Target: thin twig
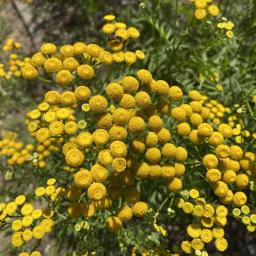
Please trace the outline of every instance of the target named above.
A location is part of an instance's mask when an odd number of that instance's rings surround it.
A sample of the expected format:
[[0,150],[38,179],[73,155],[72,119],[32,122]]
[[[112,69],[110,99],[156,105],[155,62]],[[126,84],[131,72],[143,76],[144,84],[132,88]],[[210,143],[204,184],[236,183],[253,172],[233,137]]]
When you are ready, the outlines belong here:
[[30,31],[28,25],[25,20],[18,7],[15,2],[16,1],[10,0],[10,2],[18,17],[21,21],[24,28],[30,40],[31,44],[32,47],[34,51],[37,49],[33,36]]

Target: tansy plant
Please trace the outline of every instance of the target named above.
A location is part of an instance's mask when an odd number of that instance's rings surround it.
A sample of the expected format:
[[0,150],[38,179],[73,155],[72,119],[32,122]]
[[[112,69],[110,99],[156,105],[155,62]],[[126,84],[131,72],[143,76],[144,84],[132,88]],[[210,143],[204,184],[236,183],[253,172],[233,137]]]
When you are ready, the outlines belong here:
[[[228,241],[225,236],[225,228],[230,219],[234,218],[241,222],[250,232],[254,232],[256,227],[256,216],[254,188],[254,181],[256,173],[255,148],[237,144],[237,131],[232,122],[232,112],[230,108],[213,99],[196,89],[192,89],[185,93],[180,86],[153,76],[149,70],[140,67],[136,72],[123,74],[123,70],[144,59],[144,53],[139,50],[131,50],[130,44],[141,35],[139,30],[124,23],[116,21],[115,16],[107,15],[101,31],[107,35],[107,46],[103,47],[93,43],[76,42],[68,45],[57,46],[53,43],[46,43],[22,66],[21,71],[23,78],[32,80],[36,87],[37,80],[48,82],[52,89],[46,93],[38,106],[27,113],[26,124],[33,143],[20,143],[14,134],[7,132],[0,142],[1,153],[7,160],[10,170],[29,172],[30,177],[40,177],[38,185],[31,192],[4,199],[0,208],[0,228],[10,235],[12,255],[27,256],[43,255],[39,251],[46,235],[51,232],[56,235],[59,251],[62,255],[62,240],[67,242],[64,246],[66,255],[113,255],[117,255],[118,251],[133,255],[207,255],[213,246],[220,254],[228,249]],[[174,246],[168,247],[168,239],[176,235],[175,231],[183,234]],[[170,227],[183,220],[184,231],[174,229],[170,233]],[[218,12],[215,6],[208,6],[208,12],[214,16]],[[109,72],[114,72],[116,78],[110,79]],[[198,3],[204,1],[194,1],[198,9]]]

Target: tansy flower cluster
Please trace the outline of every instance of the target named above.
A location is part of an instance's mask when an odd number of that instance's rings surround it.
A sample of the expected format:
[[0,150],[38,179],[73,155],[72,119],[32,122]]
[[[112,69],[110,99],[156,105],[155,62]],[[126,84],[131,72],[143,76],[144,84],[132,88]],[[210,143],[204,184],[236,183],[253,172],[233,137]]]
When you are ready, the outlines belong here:
[[213,4],[212,5],[212,0],[189,0],[194,3],[195,7],[195,14],[194,12],[195,18],[200,20],[205,18],[207,15],[208,12],[210,14],[208,15],[215,17],[219,15],[220,11],[217,5]]
[[254,210],[253,213],[251,209],[248,205],[244,205],[240,208],[234,208],[232,212],[232,214],[233,216],[244,224],[249,232],[254,232],[256,228],[256,215]]
[[[35,166],[35,174],[39,171],[48,176],[46,182],[35,188],[34,193],[39,202],[48,204],[46,210],[35,209],[31,203],[26,203],[24,195],[22,203],[18,200],[2,205],[1,220],[8,222],[8,216],[15,216],[12,223],[12,246],[19,247],[32,238],[40,240],[44,235],[52,230],[54,223],[52,218],[71,225],[85,223],[90,227],[90,221],[99,216],[96,221],[103,221],[107,232],[121,232],[133,222],[139,224],[155,211],[159,214],[168,213],[168,209],[176,216],[190,215],[193,220],[187,227],[188,239],[180,243],[175,256],[186,254],[207,255],[208,244],[213,244],[220,253],[228,248],[228,243],[224,236],[224,229],[231,215],[246,225],[249,231],[255,231],[255,209],[250,205],[256,172],[255,153],[251,148],[244,149],[243,145],[237,146],[236,131],[232,123],[226,123],[227,115],[231,114],[231,110],[216,100],[209,98],[198,90],[192,89],[185,94],[180,87],[155,77],[146,69],[140,69],[136,72],[120,74],[111,79],[107,73],[104,81],[99,80],[104,71],[102,65],[113,65],[117,62],[134,63],[141,54],[122,52],[128,41],[139,37],[138,30],[116,21],[114,15],[106,15],[102,31],[109,36],[108,45],[112,53],[95,44],[86,44],[82,42],[58,47],[52,43],[45,43],[41,47],[22,68],[22,76],[29,80],[37,78],[52,85],[60,85],[45,93],[42,101],[33,109],[27,113],[26,126],[34,141],[33,145],[19,143],[13,134],[6,135],[0,143],[0,154],[7,157],[9,165],[25,164],[27,160]],[[153,218],[151,225],[156,233],[167,239],[169,230],[157,218]],[[159,203],[168,203],[167,208],[156,209],[150,198],[151,191],[163,194]],[[198,11],[203,11],[208,5],[208,11],[213,13],[214,8],[206,1],[194,1]],[[21,255],[40,255],[39,252],[21,252]],[[149,188],[145,196],[145,184],[151,184],[154,191]],[[37,218],[33,217],[34,210],[38,213]],[[173,203],[174,199],[178,201],[177,205]],[[28,238],[24,239],[25,230]]]
[[[71,44],[58,47],[52,43],[46,43],[41,46],[39,51],[32,56],[30,62],[22,67],[21,71],[24,78],[31,80],[42,76],[46,76],[46,80],[53,79],[59,86],[69,86],[74,83],[83,82],[93,79],[95,75],[95,68],[100,65],[110,65],[116,63],[125,63],[128,65],[134,64],[138,60],[142,60],[146,57],[142,51],[138,50],[135,53],[130,51],[122,51],[123,47],[123,42],[127,41],[130,38],[135,39],[139,37],[140,33],[136,28],[131,27],[126,30],[126,24],[119,22],[114,23],[108,23],[103,26],[102,31],[107,34],[110,35],[108,39],[108,45],[113,53],[96,44],[92,43],[86,44],[82,42],[77,42],[72,45]],[[106,21],[115,16],[109,15],[104,17]],[[125,48],[127,49],[128,42],[125,42]],[[111,32],[109,27],[109,26],[111,26]]]
[[113,15],[107,15],[104,17],[105,23],[102,28],[102,32],[108,36],[108,46],[113,52],[114,50],[113,57],[117,59],[121,58],[122,55],[124,59],[127,64],[132,64],[136,61],[137,57],[139,59],[144,59],[145,57],[144,53],[140,50],[136,50],[135,52],[129,51],[127,51],[123,52],[122,50],[129,40],[135,40],[140,37],[140,33],[138,29],[134,27],[129,27],[124,23],[116,21],[115,16]]
[[18,51],[21,47],[20,43],[16,42],[12,39],[7,39],[5,43],[2,47],[2,49],[4,53],[3,55],[9,54],[7,55],[5,59],[4,57],[2,63],[0,63],[0,78],[3,78],[8,80],[12,78],[13,77],[20,77],[21,75],[21,68],[27,63],[29,63],[30,59],[31,58],[26,58],[22,59]]
[[[219,7],[215,4],[212,3],[212,0],[190,0],[190,2],[193,2],[195,6],[195,11],[194,15],[196,19],[201,20],[205,19],[207,17],[207,13],[208,14],[213,17],[217,17],[220,13]],[[230,39],[233,38],[234,34],[232,30],[234,27],[235,26],[233,22],[229,20],[225,17],[221,17],[221,22],[218,22],[217,24],[217,28],[218,28],[225,31],[225,33],[226,37]]]
[[10,38],[8,39],[7,39],[5,43],[2,47],[2,50],[6,52],[9,52],[16,49],[20,49],[21,48],[21,44],[19,42],[15,42],[14,39]]
[[[51,211],[49,209],[45,209],[35,208],[32,203],[28,202],[24,195],[19,195],[12,201],[5,203],[0,203],[0,213],[1,227],[10,227],[11,231],[11,244],[16,248],[22,248],[27,243],[31,244],[32,243],[36,244],[37,240],[41,240],[48,233],[52,231],[55,222],[51,219],[52,215]],[[17,255],[22,256],[30,255],[33,256],[41,256],[41,252],[33,250],[29,252],[25,252],[20,249]]]
[[186,240],[182,241],[181,246],[182,251],[187,254],[195,253],[197,255],[208,255],[207,250],[208,244],[213,243],[215,247],[218,251],[222,252],[226,250],[228,246],[228,242],[224,237],[224,228],[227,222],[227,217],[228,211],[226,207],[222,205],[215,206],[209,203],[202,197],[200,197],[199,191],[195,189],[191,189],[187,194],[183,193],[183,195],[186,199],[179,198],[177,206],[185,213],[193,216],[193,222],[187,226],[186,230],[190,240]]
[[217,23],[217,27],[222,30],[224,30],[227,37],[231,39],[234,35],[233,31],[232,31],[235,26],[235,24],[231,21],[224,17],[221,18],[222,22]]
[[23,165],[27,160],[28,162],[30,158],[35,145],[32,144],[25,144],[22,142],[17,140],[17,134],[12,132],[3,132],[2,135],[2,140],[0,140],[0,155],[6,156],[8,159],[7,161],[8,165]]

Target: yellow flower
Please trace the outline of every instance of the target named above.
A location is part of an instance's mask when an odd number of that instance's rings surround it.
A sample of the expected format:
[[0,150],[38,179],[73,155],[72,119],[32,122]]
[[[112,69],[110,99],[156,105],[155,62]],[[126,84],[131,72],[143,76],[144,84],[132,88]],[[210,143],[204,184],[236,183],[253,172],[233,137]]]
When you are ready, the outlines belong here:
[[194,3],[196,8],[205,8],[207,6],[207,2],[209,1],[205,0],[195,0]]
[[87,122],[84,120],[79,120],[77,124],[79,129],[83,129],[87,127]]
[[24,195],[20,195],[15,198],[15,202],[17,205],[21,205],[25,202],[26,198]]
[[145,121],[140,117],[132,117],[129,121],[128,126],[128,130],[133,133],[137,133],[141,132],[145,130]]
[[108,170],[104,167],[97,163],[95,164],[91,167],[91,174],[93,178],[93,180],[97,182],[102,183],[108,178]]
[[39,75],[38,70],[34,67],[31,65],[27,64],[23,66],[21,70],[22,74],[22,75],[25,79],[32,80],[38,77]]
[[38,251],[35,251],[31,252],[30,256],[41,256],[41,253]]
[[56,190],[55,186],[51,185],[50,185],[46,187],[45,190],[46,194],[48,195],[52,195],[55,191]]
[[19,231],[22,227],[22,221],[20,220],[15,220],[12,222],[12,226],[11,226],[13,231]]
[[25,229],[22,234],[22,239],[25,241],[30,241],[31,240],[33,235],[32,236],[32,231],[29,229]]
[[38,225],[39,226],[35,226],[32,230],[32,234],[35,239],[39,239],[38,240],[43,238],[45,234],[44,230],[42,226]]
[[160,160],[161,156],[161,153],[159,149],[157,148],[151,148],[147,149],[147,150],[145,154],[146,159],[152,163],[156,163]]
[[110,152],[110,150],[101,150],[100,152],[99,150],[98,159],[99,163],[105,166],[107,166],[111,164],[113,160],[113,158]]
[[82,78],[82,79],[89,80],[93,78],[94,76],[94,71],[93,67],[87,64],[82,64],[84,65],[80,65],[77,69],[77,72],[78,76]]
[[22,232],[16,232],[12,234],[11,238],[11,242],[14,247],[18,247],[22,246],[24,242],[23,243],[22,236]]
[[66,155],[65,158],[68,165],[72,167],[78,167],[83,163],[84,159],[84,154],[79,150],[74,148],[74,149],[69,150]]
[[49,186],[54,185],[56,183],[56,179],[55,178],[51,178],[47,180],[46,184]]
[[116,52],[112,54],[113,58],[114,61],[118,63],[120,63],[124,61],[124,53],[121,51],[117,52]]
[[[245,205],[244,204],[241,208],[241,212],[246,215],[247,215],[250,213],[250,209],[249,206]],[[250,216],[252,217],[252,215]],[[251,218],[251,219],[252,219],[253,218]]]
[[57,136],[62,134],[64,130],[64,125],[62,121],[55,121],[51,122],[49,126],[49,130],[51,134],[51,135],[56,136]]
[[23,205],[21,209],[21,214],[25,216],[27,216],[31,214],[33,212],[34,208],[32,204],[28,203],[27,203]]
[[54,221],[50,219],[43,219],[40,224],[40,225],[43,229],[45,233],[51,232],[53,228],[54,224]]
[[113,125],[110,129],[109,131],[110,139],[114,141],[114,140],[118,140],[123,141],[127,138],[128,133],[126,129],[127,128],[125,128],[121,126]]
[[126,169],[126,165],[127,163],[125,158],[121,158],[117,157],[119,158],[114,158],[112,162],[112,166],[113,170],[119,173],[124,171]]
[[79,64],[79,62],[73,57],[70,57],[66,58],[63,62],[63,68],[70,71],[74,71],[78,68]]
[[141,92],[136,93],[135,98],[136,103],[139,107],[143,109],[144,108],[148,107],[151,103],[151,99],[149,94],[143,91],[139,91]]
[[122,227],[122,223],[120,219],[118,217],[114,216],[111,216],[107,218],[106,223],[106,229],[112,232],[116,232],[120,230]]
[[57,83],[63,86],[67,86],[71,84],[73,80],[73,77],[70,71],[68,70],[60,70],[57,74],[55,79],[56,83]]
[[74,176],[74,181],[76,185],[80,188],[85,188],[89,187],[89,186],[92,182],[92,176],[91,172],[87,171],[89,170],[83,169],[79,169],[81,170],[77,172]]
[[102,32],[108,35],[112,34],[116,31],[116,27],[115,24],[109,23],[105,24],[104,24],[102,28]]
[[171,116],[178,121],[184,121],[186,117],[186,113],[184,109],[180,107],[174,107],[171,111]]
[[182,188],[182,183],[181,179],[180,179],[176,177],[174,177],[170,182],[168,185],[168,189],[172,192],[177,192],[181,190]]
[[180,163],[176,163],[174,164],[175,172],[175,176],[179,177],[183,175],[184,175],[185,171],[185,165],[184,165]]
[[86,44],[85,44],[82,42],[76,42],[73,46],[73,51],[74,55],[78,55],[82,54],[86,52]]
[[202,250],[204,247],[204,243],[200,238],[196,238],[192,240],[191,243],[192,248],[196,250]]
[[135,63],[137,59],[137,55],[133,52],[129,51],[125,51],[127,52],[124,52],[124,58],[125,62],[129,65],[131,65]]
[[127,30],[128,34],[129,32],[129,37],[134,38],[132,39],[137,39],[140,35],[140,33],[137,28],[133,27],[129,27]]
[[219,217],[226,217],[228,213],[228,211],[226,207],[222,205],[219,205],[216,209],[216,215]]
[[87,132],[84,132],[80,133],[77,137],[77,141],[78,145],[84,148],[88,147],[92,144],[93,140],[93,138],[91,134]]
[[38,187],[35,191],[35,195],[38,197],[40,197],[44,195],[45,193],[45,188],[43,187]]
[[191,189],[189,192],[190,197],[194,199],[198,198],[199,196],[199,191],[196,189]]
[[204,215],[204,209],[201,205],[197,205],[193,208],[193,212],[192,213],[194,216],[201,217]]
[[99,46],[96,44],[89,44],[86,48],[86,53],[88,54],[94,58],[98,58],[102,50],[103,52],[103,49]]
[[233,131],[231,126],[227,124],[220,124],[218,127],[219,132],[225,137],[223,138],[228,138],[232,136],[233,135]]
[[138,59],[143,60],[145,59],[145,54],[140,50],[136,50],[135,53]]
[[139,201],[135,203],[132,208],[132,213],[133,211],[134,216],[139,217],[143,217],[147,214],[148,210],[148,206],[147,203],[143,202],[144,201]]
[[232,30],[234,28],[235,24],[231,21],[228,21],[224,23],[224,28],[227,30]]
[[214,237],[217,238],[222,238],[224,235],[224,229],[221,227],[214,227],[212,232]]
[[132,95],[128,94],[123,94],[123,95],[119,103],[120,107],[124,108],[129,109],[133,108],[135,105],[135,99]]
[[59,103],[61,98],[60,93],[56,91],[49,91],[45,94],[44,98],[45,102],[49,102],[47,103],[54,105]]
[[36,53],[32,56],[31,61],[32,64],[36,66],[41,66],[45,64],[43,63],[47,60],[46,59],[42,53],[38,52],[39,53]]
[[152,81],[152,75],[148,70],[144,69],[139,69],[141,70],[137,71],[137,76],[140,81],[145,84],[150,84]]
[[36,136],[37,141],[42,142],[46,141],[50,136],[50,131],[46,128],[40,128],[38,131],[37,129]]
[[65,91],[67,92],[62,93],[61,98],[61,102],[62,104],[67,106],[72,105],[74,105],[76,102],[76,98],[74,93],[70,91]]
[[237,176],[235,172],[232,170],[226,170],[223,175],[223,182],[224,180],[227,184],[231,184],[235,182],[236,180],[236,176]]
[[128,221],[132,218],[133,214],[132,209],[129,207],[125,205],[126,206],[121,207],[119,210],[118,209],[117,216],[121,221],[122,222],[124,223]]
[[115,16],[111,14],[107,14],[109,15],[105,15],[103,18],[105,21],[110,22],[114,20],[115,20]]
[[121,85],[117,83],[111,83],[107,85],[106,89],[106,93],[110,98],[115,99],[120,99],[123,95],[123,89]]
[[210,15],[214,16],[218,16],[218,15],[220,11],[217,5],[211,4],[213,5],[209,5],[208,7],[208,11],[210,14]]
[[109,135],[107,131],[103,129],[97,129],[97,131],[96,129],[92,135],[93,140],[96,145],[103,145],[107,143],[109,139]]
[[188,241],[182,241],[181,246],[182,251],[186,253],[187,254],[193,253],[192,252],[191,243]]
[[148,132],[146,135],[145,139],[145,143],[147,147],[153,147],[157,145],[158,141],[158,137],[156,133],[154,132]]
[[42,210],[40,209],[36,209],[32,212],[31,216],[35,219],[37,219],[41,217],[42,215]]
[[247,187],[249,183],[249,179],[247,175],[242,173],[240,175],[239,173],[236,177],[236,186],[241,189],[243,189]]
[[31,225],[33,221],[33,217],[31,216],[26,216],[22,218],[22,225],[25,227],[27,227]]
[[47,73],[55,73],[59,72],[62,68],[62,64],[61,60],[57,59],[59,58],[51,57],[53,58],[48,58],[44,63],[44,68]]
[[212,135],[213,131],[213,129],[211,125],[206,123],[201,123],[200,125],[199,123],[198,129],[198,133],[200,136],[209,137]]
[[215,241],[215,246],[217,250],[222,252],[226,250],[228,246],[228,243],[226,239],[224,238],[217,238]]
[[175,151],[175,159],[179,162],[184,162],[187,158],[188,154],[186,149],[182,147],[177,147]]
[[229,39],[231,39],[235,36],[234,35],[233,31],[228,31],[227,30],[226,35]]
[[183,97],[183,93],[181,89],[177,86],[171,86],[169,90],[169,96],[170,96],[172,100],[177,101],[181,100]]
[[57,49],[56,45],[52,43],[46,43],[44,44],[40,47],[40,51],[44,54],[49,55],[47,54],[52,54],[56,53]]
[[205,167],[210,169],[215,168],[218,166],[218,160],[216,156],[212,154],[208,154],[204,156],[203,159],[203,163]]
[[228,188],[227,184],[221,181],[219,181],[215,183],[214,187],[214,191],[215,195],[219,196],[220,197],[224,197],[226,196],[228,192]]
[[71,45],[65,45],[61,47],[60,50],[60,54],[64,56],[65,57],[72,57],[73,55],[73,46]]
[[105,197],[106,193],[106,188],[103,184],[99,183],[92,183],[88,188],[87,192],[88,196],[89,199],[93,200],[98,201]]
[[65,133],[70,134],[74,134],[78,129],[78,124],[74,121],[69,121],[65,123],[64,127]]
[[115,141],[110,144],[110,151],[112,156],[115,157],[125,157],[127,153],[126,146],[122,141]]
[[113,57],[111,53],[107,51],[102,51],[99,56],[100,61],[104,64],[109,65],[111,65],[113,62]]
[[236,160],[240,160],[243,156],[243,150],[241,149],[242,148],[236,145],[232,145],[231,147],[230,145],[230,155],[231,159]]
[[108,102],[105,97],[104,97],[100,95],[98,95],[91,97],[91,99],[89,101],[89,105],[91,110],[97,113],[98,113],[102,112],[106,110],[108,106]]
[[205,18],[207,14],[206,10],[202,8],[199,8],[195,10],[195,18],[199,20],[201,20]]
[[132,93],[133,93],[137,91],[139,87],[139,83],[137,79],[131,76],[126,76],[122,79],[121,84],[125,92]]
[[183,136],[188,136],[190,134],[191,130],[191,128],[189,124],[185,122],[178,124],[177,129],[178,134],[182,135]]
[[115,36],[120,37],[125,41],[129,39],[129,35],[128,31],[124,28],[118,28],[115,32]]

